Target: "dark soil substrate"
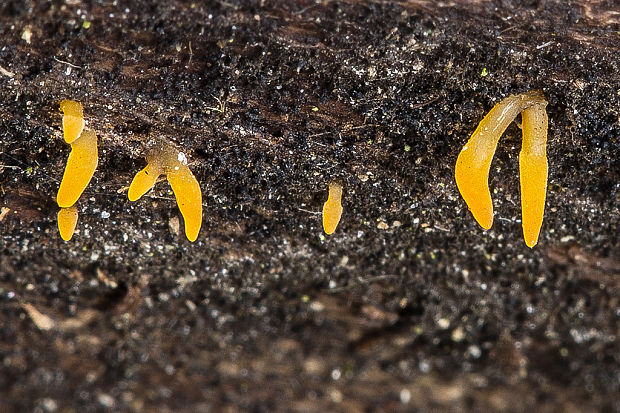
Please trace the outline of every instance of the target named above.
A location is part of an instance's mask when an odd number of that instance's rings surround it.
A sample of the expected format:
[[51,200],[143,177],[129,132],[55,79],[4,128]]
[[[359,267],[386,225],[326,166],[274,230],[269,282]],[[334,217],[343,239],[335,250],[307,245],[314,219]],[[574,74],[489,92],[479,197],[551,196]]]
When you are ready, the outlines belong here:
[[[160,412],[311,411],[620,411],[620,242],[620,9],[616,0],[582,1],[308,1],[10,1],[0,4],[0,412],[156,411]],[[538,246],[530,250],[522,239],[518,168],[521,133],[515,121],[500,142],[490,176],[496,216],[492,230],[483,232],[468,211],[454,183],[453,169],[458,153],[486,112],[503,97],[540,88],[548,99],[550,171],[546,214]],[[62,137],[59,101],[66,98],[82,101],[89,126],[99,134],[100,166],[79,203],[80,217],[73,241],[64,244],[57,233],[55,197],[69,150]],[[203,190],[204,222],[198,241],[189,243],[167,182],[159,183],[151,194],[132,204],[126,198],[127,185],[145,162],[147,145],[157,139],[169,139],[185,152]],[[344,215],[335,235],[324,236],[319,213],[332,179],[344,183]]]

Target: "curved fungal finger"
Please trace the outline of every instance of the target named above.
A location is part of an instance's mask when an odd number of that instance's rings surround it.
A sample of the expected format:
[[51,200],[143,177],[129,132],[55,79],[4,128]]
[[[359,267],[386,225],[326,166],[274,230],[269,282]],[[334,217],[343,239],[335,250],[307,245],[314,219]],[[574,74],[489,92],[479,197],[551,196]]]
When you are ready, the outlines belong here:
[[67,208],[61,208],[58,213],[57,218],[58,222],[58,226],[61,237],[64,241],[70,241],[74,233],[78,218],[78,213],[77,209],[75,205]]
[[166,171],[167,179],[171,186],[177,202],[180,211],[185,221],[185,234],[189,241],[194,242],[197,238],[201,227],[202,219],[202,197],[199,184],[187,165],[179,164]]
[[148,157],[148,166],[136,174],[130,186],[128,196],[131,201],[136,200],[153,187],[157,178],[160,174],[165,174],[172,188],[180,211],[185,221],[185,233],[188,239],[193,242],[197,239],[202,223],[202,196],[199,184],[187,165],[187,160],[184,154],[167,142],[158,142],[150,151]]
[[151,162],[143,169],[135,175],[130,185],[128,192],[128,197],[130,201],[135,201],[142,197],[147,192],[153,187],[158,177],[163,173],[163,169],[159,164]]
[[323,207],[323,228],[325,233],[329,235],[335,231],[341,217],[343,209],[341,204],[342,190],[342,185],[335,182],[329,183],[329,193],[328,198]]
[[544,100],[539,91],[533,91],[516,96],[512,95],[495,105],[483,119],[461,151],[458,157],[455,169],[455,179],[460,192],[477,222],[485,229],[490,229],[493,222],[493,207],[488,184],[488,178],[490,167],[499,139],[509,125],[519,113],[539,100]]
[[523,139],[522,148],[519,156],[522,214],[522,224],[524,239],[527,245],[531,248],[537,244],[540,230],[543,221],[547,186],[548,166],[546,151],[548,120],[545,108],[546,103],[537,103],[525,109],[522,113],[522,129]]
[[65,99],[60,102],[60,109],[64,112],[63,121],[63,129],[65,141],[70,144],[80,137],[83,131],[85,124],[83,116],[83,108],[80,102]]
[[483,119],[459,154],[455,169],[455,176],[457,185],[460,192],[477,222],[485,229],[490,229],[493,222],[493,207],[488,184],[488,178],[491,162],[501,135],[521,111],[520,99],[516,96],[510,96],[494,106]]
[[98,163],[98,157],[97,138],[94,132],[90,130],[85,130],[78,139],[72,143],[72,149],[70,153],[57,196],[57,202],[60,207],[64,208],[69,207],[76,202],[92,178]]

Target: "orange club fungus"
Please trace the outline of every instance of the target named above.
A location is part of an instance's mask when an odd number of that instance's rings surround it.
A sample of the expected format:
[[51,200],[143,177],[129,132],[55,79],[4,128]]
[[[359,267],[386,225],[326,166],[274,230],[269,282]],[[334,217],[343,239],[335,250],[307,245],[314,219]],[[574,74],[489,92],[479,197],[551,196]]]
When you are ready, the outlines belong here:
[[58,226],[61,237],[64,241],[70,241],[73,235],[77,223],[78,217],[78,213],[77,208],[74,204],[73,206],[66,208],[61,208],[59,212],[57,217],[58,221]]
[[477,222],[485,229],[490,229],[493,222],[493,207],[488,184],[490,165],[500,138],[511,122],[521,113],[523,142],[519,157],[520,169],[522,215],[522,225],[525,242],[531,248],[536,245],[543,219],[546,194],[548,167],[546,153],[548,122],[546,107],[547,103],[540,91],[532,91],[518,95],[511,95],[493,107],[480,123],[459,154],[455,169],[455,179],[460,192]]
[[84,129],[83,109],[81,102],[66,100],[60,101],[60,108],[63,112],[63,132],[65,141],[71,145],[71,149],[57,196],[57,202],[61,209],[58,213],[58,226],[61,237],[64,241],[69,241],[72,237],[77,223],[78,213],[75,204],[92,178],[98,163],[98,157],[97,138],[94,131]]
[[160,175],[165,174],[167,179],[171,186],[181,213],[185,222],[185,235],[192,242],[197,239],[202,224],[202,197],[200,187],[198,182],[187,165],[187,161],[184,154],[168,144],[151,151],[147,159],[148,163],[146,167],[135,175],[129,188],[128,197],[130,201],[136,201],[152,188]]
[[329,183],[329,193],[328,198],[323,207],[323,228],[326,234],[331,235],[335,230],[341,218],[343,209],[341,204],[342,190],[342,185],[335,182]]
[[92,178],[98,163],[98,157],[97,138],[93,130],[84,130],[78,139],[73,141],[71,145],[71,150],[57,196],[57,202],[60,207],[65,208],[71,206],[77,201]]
[[65,99],[60,102],[60,108],[63,112],[63,128],[65,141],[70,144],[74,141],[79,138],[84,128],[85,124],[83,116],[83,108],[80,102]]

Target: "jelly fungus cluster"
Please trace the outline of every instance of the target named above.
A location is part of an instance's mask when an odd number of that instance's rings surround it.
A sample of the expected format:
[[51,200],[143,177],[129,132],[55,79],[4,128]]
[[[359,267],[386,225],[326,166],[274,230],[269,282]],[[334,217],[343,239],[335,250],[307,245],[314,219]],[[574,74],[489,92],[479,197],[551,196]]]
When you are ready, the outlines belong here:
[[186,156],[168,144],[160,144],[157,148],[153,149],[147,159],[148,165],[136,174],[133,179],[128,192],[129,201],[136,201],[152,188],[160,175],[165,175],[173,191],[180,211],[185,221],[185,235],[192,242],[197,239],[202,224],[202,197],[200,187],[198,182],[187,165]]
[[[519,158],[520,172],[523,235],[526,243],[531,249],[537,243],[544,214],[548,169],[546,151],[548,120],[546,112],[547,103],[540,91],[531,91],[518,95],[511,95],[493,107],[480,123],[460,153],[455,166],[455,178],[459,190],[477,222],[485,229],[490,229],[493,222],[493,207],[488,184],[490,165],[500,138],[509,125],[521,113],[523,142]],[[94,132],[85,128],[82,106],[80,102],[64,100],[59,104],[63,114],[63,128],[65,141],[71,145],[71,150],[57,196],[57,202],[61,209],[58,214],[58,227],[63,240],[70,240],[76,227],[78,212],[75,204],[92,178],[98,162],[97,138]],[[186,237],[192,242],[197,239],[202,223],[202,196],[199,184],[189,168],[185,155],[170,144],[165,142],[156,144],[148,154],[146,167],[135,175],[129,188],[128,197],[130,201],[136,201],[152,188],[161,175],[165,175],[171,187],[184,220]],[[342,185],[336,182],[330,182],[328,198],[323,207],[323,228],[326,234],[332,234],[336,230],[342,215]]]
[[98,164],[98,157],[97,138],[94,132],[84,128],[83,108],[80,102],[68,100],[62,100],[59,107],[63,112],[63,129],[65,141],[72,146],[57,196],[57,202],[61,209],[58,214],[58,228],[63,240],[68,241],[72,238],[78,217],[76,203],[92,178]]
[[543,219],[546,195],[548,168],[546,150],[548,119],[546,112],[547,103],[540,91],[532,91],[518,95],[511,95],[493,107],[480,123],[459,154],[455,169],[455,179],[460,192],[477,222],[485,229],[490,229],[493,222],[493,207],[488,184],[490,165],[500,138],[511,122],[521,113],[523,142],[519,157],[521,190],[522,222],[523,233],[526,244],[531,248],[536,245]]
[[[75,205],[91,179],[98,164],[97,138],[94,132],[84,128],[83,108],[80,102],[68,100],[62,100],[59,107],[63,112],[63,130],[65,141],[71,145],[71,150],[57,196],[57,202],[61,209],[58,214],[58,228],[63,240],[68,241],[72,238],[78,219],[78,211]],[[202,198],[199,184],[187,165],[186,156],[168,144],[162,144],[149,155],[147,167],[136,174],[129,189],[129,199],[134,202],[153,187],[158,177],[164,173],[171,186],[184,219],[186,236],[192,242],[196,240],[201,226],[202,218]]]

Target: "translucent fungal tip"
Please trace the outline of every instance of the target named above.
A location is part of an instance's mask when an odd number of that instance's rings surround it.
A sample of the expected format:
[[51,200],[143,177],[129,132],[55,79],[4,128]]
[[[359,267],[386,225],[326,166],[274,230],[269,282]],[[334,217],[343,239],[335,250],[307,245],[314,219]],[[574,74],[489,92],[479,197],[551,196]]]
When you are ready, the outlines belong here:
[[60,102],[60,109],[64,112],[63,121],[63,128],[64,138],[67,143],[72,143],[79,138],[84,128],[85,124],[83,116],[83,108],[80,102],[66,99]]

